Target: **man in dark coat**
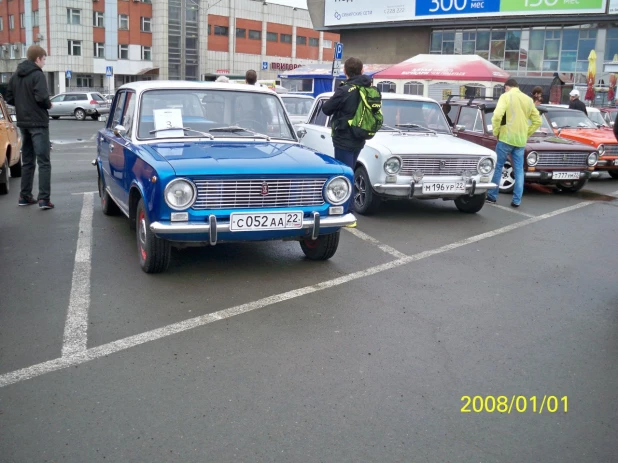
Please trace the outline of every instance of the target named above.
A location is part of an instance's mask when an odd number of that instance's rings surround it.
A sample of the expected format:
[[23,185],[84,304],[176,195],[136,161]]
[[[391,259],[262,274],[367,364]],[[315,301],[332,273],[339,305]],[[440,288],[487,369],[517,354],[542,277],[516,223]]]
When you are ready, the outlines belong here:
[[583,102],[579,99],[580,95],[579,91],[575,89],[570,92],[570,100],[569,109],[572,109],[579,110],[583,112],[587,115],[587,111],[585,103]]
[[51,209],[55,206],[50,202],[51,174],[49,123],[48,111],[52,106],[45,76],[42,70],[46,60],[46,51],[38,45],[34,45],[28,48],[26,60],[19,64],[16,71],[10,79],[6,94],[6,102],[16,107],[17,125],[20,129],[22,141],[22,167],[21,190],[18,204],[23,207],[37,203],[32,194],[34,175],[37,162],[39,167],[39,185],[38,204],[41,209]]

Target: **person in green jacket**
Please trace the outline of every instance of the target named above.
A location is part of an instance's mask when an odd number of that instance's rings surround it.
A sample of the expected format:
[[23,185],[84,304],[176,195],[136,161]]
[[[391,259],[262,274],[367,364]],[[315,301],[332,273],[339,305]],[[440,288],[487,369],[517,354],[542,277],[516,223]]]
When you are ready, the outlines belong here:
[[[541,125],[541,117],[532,99],[519,90],[517,80],[510,78],[505,83],[505,93],[502,94],[494,111],[492,119],[493,134],[498,138],[496,150],[497,156],[497,162],[492,182],[499,185],[504,164],[510,154],[514,173],[515,183],[511,207],[519,207],[523,195],[524,179],[524,153],[527,140]],[[495,203],[499,192],[499,186],[487,192],[487,202]]]

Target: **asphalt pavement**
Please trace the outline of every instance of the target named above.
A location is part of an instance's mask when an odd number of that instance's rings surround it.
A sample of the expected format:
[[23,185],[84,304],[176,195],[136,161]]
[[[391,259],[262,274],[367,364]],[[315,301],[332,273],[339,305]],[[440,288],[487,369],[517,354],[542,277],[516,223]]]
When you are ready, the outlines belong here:
[[[379,215],[358,218],[358,228],[343,231],[338,253],[328,262],[308,262],[296,242],[272,242],[174,250],[169,272],[151,276],[140,271],[134,235],[124,218],[103,216],[96,191],[95,136],[103,122],[65,120],[51,121],[53,211],[17,207],[20,179],[12,179],[10,194],[0,197],[0,259],[3,277],[0,295],[0,462],[426,462],[617,462],[618,374],[618,258],[613,246],[618,232],[618,182],[604,175],[575,195],[558,194],[544,187],[526,188],[520,209],[509,208],[510,196],[499,196],[498,207],[488,205],[475,215],[460,214],[451,202],[416,200],[385,204]],[[79,329],[84,331],[85,350],[70,351]]]

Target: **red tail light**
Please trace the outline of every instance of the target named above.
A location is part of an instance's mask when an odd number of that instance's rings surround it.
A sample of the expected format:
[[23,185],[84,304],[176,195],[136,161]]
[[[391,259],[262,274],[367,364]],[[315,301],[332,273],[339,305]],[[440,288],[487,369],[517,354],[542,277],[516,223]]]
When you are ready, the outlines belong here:
[[95,100],[91,100],[89,103],[92,105],[96,105],[99,103]]

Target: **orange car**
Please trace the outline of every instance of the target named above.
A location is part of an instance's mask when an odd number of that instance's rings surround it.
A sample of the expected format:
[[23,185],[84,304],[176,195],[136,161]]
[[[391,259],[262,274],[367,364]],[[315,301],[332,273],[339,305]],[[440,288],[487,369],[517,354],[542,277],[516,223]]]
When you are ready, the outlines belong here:
[[11,177],[21,177],[21,138],[18,130],[12,120],[8,109],[4,99],[0,95],[0,194],[7,194],[9,191],[9,170]]
[[563,138],[569,139],[594,147],[598,152],[600,156],[595,170],[603,171],[607,171],[612,178],[618,179],[618,142],[612,130],[599,128],[582,111],[548,106],[542,106],[548,111],[544,114],[553,128],[556,134]]

